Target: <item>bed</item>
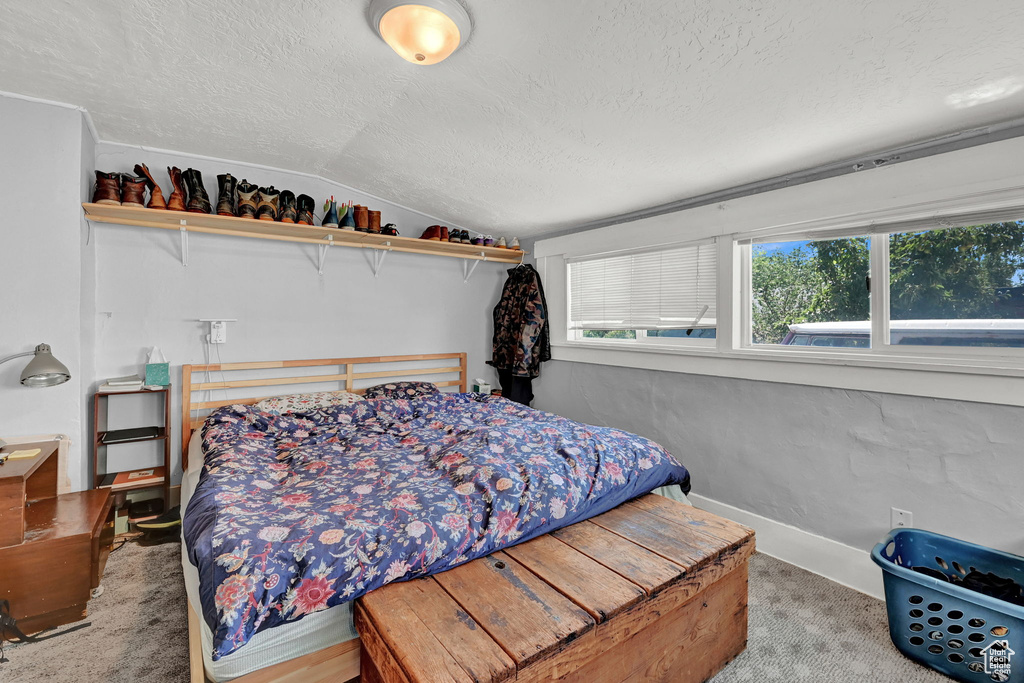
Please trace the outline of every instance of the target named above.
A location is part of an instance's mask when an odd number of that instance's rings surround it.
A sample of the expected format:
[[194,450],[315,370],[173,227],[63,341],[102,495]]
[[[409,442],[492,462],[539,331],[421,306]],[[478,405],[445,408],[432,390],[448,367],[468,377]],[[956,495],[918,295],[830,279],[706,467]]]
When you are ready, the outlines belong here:
[[[688,473],[655,443],[624,432],[590,427],[500,399],[466,393],[466,354],[426,355],[185,366],[183,370],[183,566],[188,597],[193,680],[271,681],[301,670],[308,679],[348,680],[359,674],[359,648],[350,607],[353,599],[384,584],[444,570],[608,510],[661,484],[688,487]],[[398,400],[375,400],[288,416],[271,415],[252,406],[263,397],[211,398],[210,393],[332,383],[355,393],[380,380],[425,379],[458,392]],[[341,368],[341,373],[294,376],[272,376],[298,367]],[[227,380],[224,373],[239,372],[244,378]]]

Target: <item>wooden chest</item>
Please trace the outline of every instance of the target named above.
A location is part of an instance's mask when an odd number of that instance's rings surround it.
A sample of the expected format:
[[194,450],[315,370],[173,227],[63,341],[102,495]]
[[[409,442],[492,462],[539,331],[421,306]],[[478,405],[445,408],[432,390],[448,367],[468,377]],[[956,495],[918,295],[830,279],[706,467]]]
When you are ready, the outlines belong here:
[[361,681],[399,683],[570,681],[576,683],[615,683],[623,681],[667,681],[693,683],[707,680],[745,648],[747,636],[747,562],[754,549],[753,531],[705,512],[653,494],[625,504],[605,514],[427,578],[387,586],[362,597],[355,606],[356,625],[362,641]]

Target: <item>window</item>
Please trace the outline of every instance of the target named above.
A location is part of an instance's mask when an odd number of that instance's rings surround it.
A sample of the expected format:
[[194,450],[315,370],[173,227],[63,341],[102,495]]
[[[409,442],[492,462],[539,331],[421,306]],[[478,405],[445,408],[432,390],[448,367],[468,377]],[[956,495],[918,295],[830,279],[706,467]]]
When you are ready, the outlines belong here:
[[1009,347],[1024,347],[1024,220],[936,230],[894,233],[889,236],[889,269],[890,345]]
[[[750,345],[770,344],[821,349],[879,349],[890,352],[894,346],[1024,348],[1024,221],[1014,220],[962,226],[907,230],[874,229],[875,235],[781,241],[758,241],[750,246]],[[883,290],[873,303],[890,313],[884,323],[873,324],[871,281],[879,282]],[[883,343],[872,336],[887,325],[888,337]],[[873,257],[875,247],[883,251]]]
[[[779,344],[813,346],[838,346],[860,348],[869,346],[868,323],[860,330],[844,330],[840,332],[832,325],[849,321],[868,321],[870,312],[869,273],[870,238],[851,237],[832,240],[767,242],[753,245],[751,251],[752,310],[752,343],[757,344]],[[857,334],[857,343],[845,336]],[[795,328],[798,324],[802,329],[798,335]]]
[[582,341],[595,339],[639,343],[684,343],[715,339],[716,316],[717,252],[713,241],[700,244],[570,261],[568,265],[570,338]]

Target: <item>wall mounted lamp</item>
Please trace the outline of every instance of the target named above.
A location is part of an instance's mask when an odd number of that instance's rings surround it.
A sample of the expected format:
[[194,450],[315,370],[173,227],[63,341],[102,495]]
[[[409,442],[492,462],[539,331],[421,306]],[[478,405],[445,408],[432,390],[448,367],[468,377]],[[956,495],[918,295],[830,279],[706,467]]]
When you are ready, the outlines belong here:
[[431,65],[443,61],[468,40],[472,26],[470,17],[465,8],[456,0],[376,0],[372,0],[369,10],[371,24],[380,37],[398,54],[404,59],[417,65]]
[[34,357],[25,367],[21,374],[20,384],[31,387],[46,387],[55,386],[67,382],[71,377],[70,373],[66,366],[54,357],[48,344],[41,343],[32,351],[15,354],[0,359],[0,364],[18,358],[32,355]]

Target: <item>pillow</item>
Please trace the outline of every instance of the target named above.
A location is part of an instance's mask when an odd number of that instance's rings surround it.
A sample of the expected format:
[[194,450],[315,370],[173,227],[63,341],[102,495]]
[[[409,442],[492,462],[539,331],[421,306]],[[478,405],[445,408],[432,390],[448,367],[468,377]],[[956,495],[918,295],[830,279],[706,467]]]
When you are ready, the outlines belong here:
[[340,405],[349,405],[363,400],[361,396],[345,391],[336,391],[332,392],[321,392],[281,396],[264,399],[254,405],[257,410],[281,414],[308,412],[316,409]]
[[377,399],[381,398],[394,399],[407,399],[439,393],[439,389],[432,383],[427,382],[405,381],[377,385],[366,389],[364,395],[365,399]]

